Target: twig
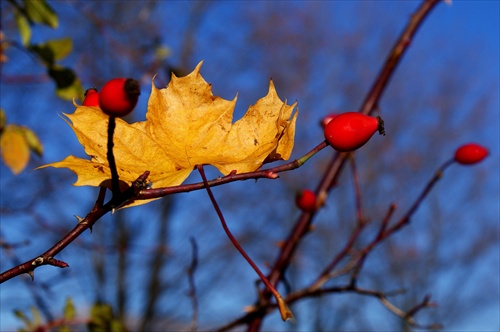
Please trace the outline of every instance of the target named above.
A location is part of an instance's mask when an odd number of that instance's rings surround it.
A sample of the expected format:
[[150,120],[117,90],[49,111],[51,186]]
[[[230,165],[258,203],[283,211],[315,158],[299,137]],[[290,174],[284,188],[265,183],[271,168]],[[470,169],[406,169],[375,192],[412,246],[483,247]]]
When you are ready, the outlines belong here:
[[258,275],[267,288],[272,294],[275,298],[277,302],[282,319],[285,321],[293,319],[293,315],[280,294],[270,282],[244,250],[230,231],[225,221],[225,219],[211,190],[208,184],[203,167],[202,165],[196,165],[197,168],[202,178],[205,185],[206,190],[220,220],[224,230],[226,234],[234,246],[251,266]]
[[373,245],[367,250],[366,248],[358,254],[359,258],[358,259],[351,278],[351,285],[355,285],[357,281],[357,278],[363,266],[367,256],[370,251],[374,248],[375,244],[379,242],[382,238],[384,234],[388,224],[396,208],[396,204],[391,204],[387,213],[380,226],[379,231],[376,236],[372,242]]
[[391,227],[387,229],[390,218],[395,210],[396,206],[392,204],[386,216],[383,221],[375,238],[359,252],[360,257],[354,273],[352,277],[352,282],[355,282],[355,280],[366,259],[367,255],[379,244],[386,238],[395,233],[402,228],[410,223],[411,218],[422,202],[442,176],[444,171],[453,163],[453,160],[449,160],[439,167],[432,178],[429,181],[421,193],[404,216]]
[[[210,187],[218,186],[232,182],[254,179],[255,180],[263,178],[272,179],[277,179],[279,173],[293,170],[300,167],[314,155],[326,147],[326,143],[323,141],[303,156],[285,164],[266,169],[243,173],[237,173],[233,172],[223,177],[211,180],[207,182]],[[189,192],[206,188],[204,182],[198,182],[200,183],[186,184],[162,188],[146,189],[142,190],[136,198],[136,200],[142,200],[162,197],[173,194]]]
[[34,278],[34,270],[40,266],[45,265],[54,265],[60,267],[67,267],[69,264],[53,259],[59,253],[77,238],[86,230],[91,228],[100,218],[116,207],[115,202],[119,206],[133,199],[146,185],[146,180],[149,175],[149,171],[145,171],[142,175],[137,178],[127,190],[121,193],[103,206],[100,206],[101,192],[93,209],[89,212],[85,218],[77,217],[78,222],[76,226],[59,241],[44,253],[36,257],[14,267],[0,274],[0,284],[19,275],[27,273]]
[[394,232],[395,232],[405,225],[409,223],[411,218],[426,196],[428,195],[431,190],[441,178],[444,171],[455,162],[452,158],[441,165],[434,174],[434,175],[431,179],[427,184],[424,189],[404,216],[393,226],[386,231],[382,236],[382,239],[387,236]]
[[[365,224],[358,223],[355,229],[352,233],[351,236],[344,247],[334,258],[331,262],[322,272],[319,276],[312,284],[308,289],[312,291],[319,289],[329,280],[334,277],[331,271],[339,264],[342,259],[346,257],[351,250],[355,242],[358,238],[365,226]],[[342,273],[347,273],[352,267],[351,265],[348,270],[347,270]],[[335,276],[339,274],[336,272]]]
[[116,125],[116,121],[115,117],[111,116],[110,115],[108,123],[108,129],[107,152],[107,157],[111,173],[112,190],[113,196],[117,196],[120,192],[119,185],[119,177],[113,152],[114,143],[113,140],[114,132]]
[[[47,302],[46,301],[46,297],[40,294],[40,288],[35,287],[32,282],[31,282],[26,278],[22,278],[22,280],[25,284],[31,295],[36,305],[44,316],[47,321],[51,321],[55,318],[51,311]],[[19,244],[15,245],[4,245],[3,237],[4,239],[3,233],[0,228],[0,239],[2,243],[2,247],[5,249],[4,253],[11,261],[15,265],[19,265],[20,263],[19,259],[15,253],[13,249],[19,246]]]
[[190,241],[192,248],[192,257],[190,266],[187,271],[188,276],[189,290],[189,296],[191,300],[193,309],[192,317],[192,321],[190,331],[194,332],[197,331],[198,323],[198,303],[196,291],[196,287],[194,277],[194,275],[198,265],[198,247],[195,239],[191,237]]
[[359,182],[359,175],[357,170],[355,158],[355,154],[351,153],[349,157],[350,162],[353,181],[354,185],[355,193],[355,199],[357,219],[357,223],[364,224],[366,221],[363,215],[362,206],[362,201],[361,190]]
[[436,306],[435,303],[430,302],[430,296],[425,296],[423,300],[408,311],[404,311],[392,303],[388,298],[389,296],[401,293],[401,291],[385,292],[361,288],[349,284],[349,285],[325,288],[312,291],[299,291],[289,294],[286,299],[289,303],[293,303],[305,297],[317,297],[325,294],[338,293],[354,293],[377,298],[389,311],[400,317],[409,325],[413,327],[425,329],[436,329],[442,327],[438,324],[424,325],[418,324],[414,318],[413,318],[417,312],[425,308]]

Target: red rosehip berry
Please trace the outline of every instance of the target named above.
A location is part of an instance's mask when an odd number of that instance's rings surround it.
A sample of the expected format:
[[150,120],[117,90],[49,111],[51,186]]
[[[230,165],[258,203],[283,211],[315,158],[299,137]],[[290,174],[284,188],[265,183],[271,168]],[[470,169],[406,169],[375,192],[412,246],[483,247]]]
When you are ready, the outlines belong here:
[[380,134],[384,134],[383,125],[383,121],[379,118],[369,116],[355,112],[347,112],[338,115],[329,122],[324,129],[324,135],[326,140],[332,147],[338,151],[344,152],[356,150],[365,144],[372,136],[378,130]]
[[332,113],[327,115],[321,120],[320,125],[323,127],[321,128],[325,128],[328,123],[335,117],[339,114],[336,113]]
[[99,107],[99,94],[97,89],[93,87],[88,89],[87,89],[84,94],[84,99],[82,105],[82,106],[95,107]]
[[99,104],[102,111],[109,116],[119,117],[123,117],[129,114],[136,106],[140,92],[140,86],[138,81],[130,78],[117,78],[111,80],[106,83],[99,94]]
[[308,189],[304,189],[296,195],[296,204],[302,211],[309,212],[314,212],[317,208],[317,199],[316,194],[312,191]]
[[463,145],[456,150],[454,158],[456,162],[466,165],[474,164],[479,162],[483,160],[490,152],[484,147],[478,144],[473,143],[469,143]]

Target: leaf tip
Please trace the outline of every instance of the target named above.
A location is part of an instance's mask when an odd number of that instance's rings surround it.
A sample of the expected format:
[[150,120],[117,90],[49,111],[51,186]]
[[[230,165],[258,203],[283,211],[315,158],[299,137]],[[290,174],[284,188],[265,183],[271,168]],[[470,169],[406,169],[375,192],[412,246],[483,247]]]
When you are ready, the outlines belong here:
[[197,65],[195,68],[194,72],[198,72],[198,74],[204,62],[204,60],[201,60]]

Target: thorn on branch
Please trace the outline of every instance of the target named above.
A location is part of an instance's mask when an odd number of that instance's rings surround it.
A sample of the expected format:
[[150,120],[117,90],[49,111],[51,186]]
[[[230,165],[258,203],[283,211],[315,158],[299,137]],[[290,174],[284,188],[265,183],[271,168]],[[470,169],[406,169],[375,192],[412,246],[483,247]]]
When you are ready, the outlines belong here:
[[76,215],[74,215],[77,220],[77,222],[80,226],[80,224],[84,226],[88,226],[89,229],[92,234],[92,225],[89,225],[87,218],[82,218]]

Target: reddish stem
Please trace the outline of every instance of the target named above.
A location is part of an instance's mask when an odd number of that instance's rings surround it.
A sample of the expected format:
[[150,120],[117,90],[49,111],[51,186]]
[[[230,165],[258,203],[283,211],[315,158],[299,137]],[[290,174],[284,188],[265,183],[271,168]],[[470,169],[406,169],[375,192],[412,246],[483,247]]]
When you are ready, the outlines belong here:
[[251,266],[271,293],[273,294],[277,302],[281,315],[282,319],[285,321],[293,318],[292,312],[290,311],[279,293],[268,280],[258,267],[248,255],[244,250],[230,231],[226,223],[225,219],[211,190],[209,185],[202,165],[196,165],[197,168],[202,178],[205,185],[206,190],[220,220],[223,228],[226,234],[234,246]]

